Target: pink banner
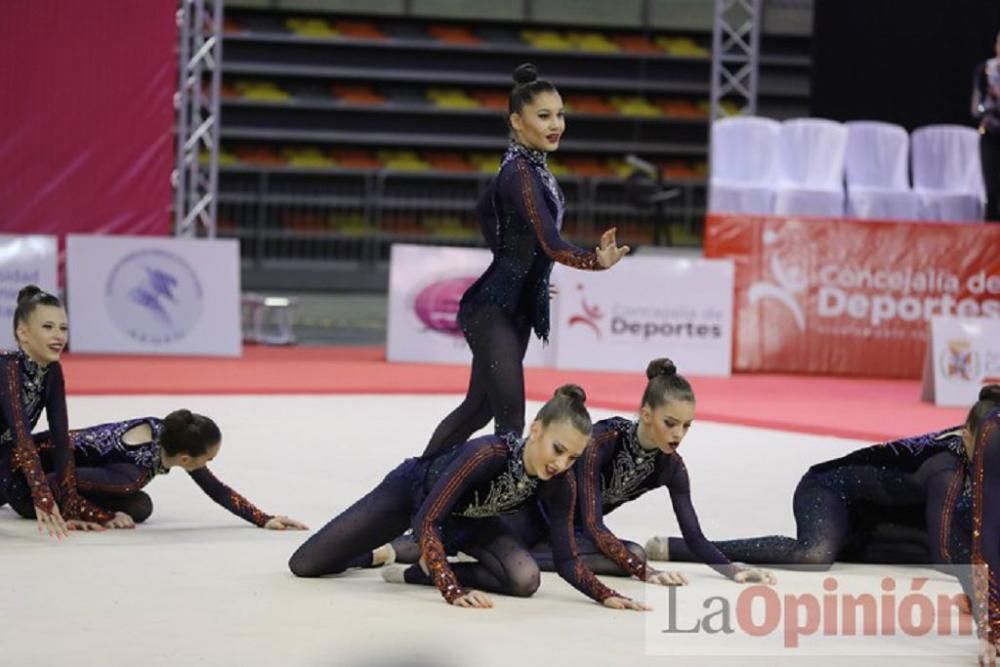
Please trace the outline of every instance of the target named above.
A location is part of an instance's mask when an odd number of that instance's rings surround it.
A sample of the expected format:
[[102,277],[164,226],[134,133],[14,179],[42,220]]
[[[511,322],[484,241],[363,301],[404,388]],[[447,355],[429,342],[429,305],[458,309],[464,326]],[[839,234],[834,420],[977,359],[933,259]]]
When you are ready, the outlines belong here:
[[0,11],[0,232],[58,233],[168,234],[170,229],[171,175],[174,157],[174,93],[176,89],[177,0],[96,0],[78,3],[64,0],[1,0]]

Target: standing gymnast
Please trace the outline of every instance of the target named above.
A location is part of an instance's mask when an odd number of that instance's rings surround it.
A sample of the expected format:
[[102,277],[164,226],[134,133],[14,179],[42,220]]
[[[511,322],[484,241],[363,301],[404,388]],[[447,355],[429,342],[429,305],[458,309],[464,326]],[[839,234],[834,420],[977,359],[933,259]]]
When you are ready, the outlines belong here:
[[520,438],[524,428],[524,393],[523,360],[532,329],[544,340],[549,334],[549,276],[554,262],[585,270],[603,270],[615,265],[629,250],[628,246],[617,247],[614,228],[603,233],[599,247],[593,252],[575,246],[559,237],[566,205],[561,189],[546,164],[546,154],[557,149],[565,127],[562,99],[552,83],[538,78],[534,65],[519,65],[513,74],[515,84],[509,96],[509,124],[513,140],[503,157],[499,173],[478,202],[477,214],[483,235],[493,254],[492,264],[461,298],[458,319],[473,356],[469,384],[464,401],[438,425],[424,452],[425,457],[462,442],[494,418],[496,434],[513,433]]
[[[19,291],[13,322],[18,351],[0,353],[0,498],[15,507],[28,508],[37,519],[39,530],[61,539],[69,529],[95,529],[127,527],[130,522],[124,515],[116,515],[89,502],[78,494],[69,437],[64,380],[59,360],[68,338],[68,328],[66,314],[58,298],[33,285],[28,285]],[[44,409],[52,434],[53,475],[46,475],[31,434]]]
[[[167,474],[172,467],[181,467],[211,499],[234,514],[259,527],[276,530],[293,529],[306,529],[306,525],[285,516],[265,514],[245,498],[215,477],[206,465],[219,454],[222,439],[220,430],[212,419],[183,409],[172,412],[162,419],[151,417],[133,419],[71,431],[69,435],[74,454],[78,489],[84,496],[103,507],[126,513],[134,523],[145,521],[153,511],[152,499],[142,489],[157,475]],[[33,436],[41,454],[43,466],[50,467],[54,443],[51,432],[44,432]],[[14,508],[23,516],[30,516],[31,505]]]
[[[511,433],[480,437],[433,456],[407,459],[386,476],[377,487],[323,527],[295,552],[288,563],[293,574],[303,577],[315,577],[373,564],[373,550],[412,525],[420,545],[420,562],[401,573],[405,583],[436,585],[447,602],[462,607],[490,608],[493,602],[482,591],[530,597],[540,584],[539,568],[527,550],[497,519],[501,514],[514,512],[537,498],[544,498],[551,509],[550,534],[555,568],[565,580],[589,597],[613,609],[646,609],[603,585],[577,556],[572,517],[577,493],[574,476],[564,474],[585,450],[592,428],[583,390],[573,384],[560,387],[539,412],[525,439]],[[449,565],[446,554],[457,548],[476,557],[478,562]]]

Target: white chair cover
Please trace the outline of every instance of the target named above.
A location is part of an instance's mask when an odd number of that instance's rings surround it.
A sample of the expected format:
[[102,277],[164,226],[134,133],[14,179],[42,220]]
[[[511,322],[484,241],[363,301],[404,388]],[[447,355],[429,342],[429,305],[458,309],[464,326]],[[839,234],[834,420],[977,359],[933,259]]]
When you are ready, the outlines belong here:
[[777,121],[756,117],[734,117],[718,120],[712,124],[711,151],[711,169],[709,207],[709,212],[760,214],[771,214],[773,210],[773,186],[777,173],[777,148],[780,125]]
[[794,119],[782,122],[779,140],[779,180],[775,197],[775,214],[782,215],[839,216],[844,214],[844,196],[843,181],[847,131],[843,124],[825,119]]
[[908,172],[909,162],[909,136],[904,128],[892,124],[870,121],[856,121],[846,123],[847,137],[845,168],[847,191],[847,217],[870,219],[919,219],[920,212],[919,199],[909,186]]
[[979,151],[979,134],[971,128],[955,125],[935,125],[919,128],[912,133],[912,159],[914,188],[921,202],[921,217],[926,220],[947,221],[981,221],[983,216],[985,190],[982,179]]

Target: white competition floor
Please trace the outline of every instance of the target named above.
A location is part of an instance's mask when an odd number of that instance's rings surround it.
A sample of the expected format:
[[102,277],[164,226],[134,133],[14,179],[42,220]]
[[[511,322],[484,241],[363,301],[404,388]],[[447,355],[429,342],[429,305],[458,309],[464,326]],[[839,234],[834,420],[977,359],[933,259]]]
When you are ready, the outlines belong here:
[[[554,574],[544,574],[541,589],[530,600],[495,596],[493,610],[468,610],[447,606],[435,589],[385,584],[375,570],[316,580],[298,580],[287,571],[287,559],[307,533],[263,531],[245,523],[210,502],[179,468],[146,487],[155,503],[153,518],[135,530],[73,535],[61,543],[37,534],[35,523],[20,519],[6,506],[0,512],[0,665],[343,665],[349,667],[439,667],[521,665],[694,665],[849,664],[909,665],[975,664],[976,641],[970,637],[919,643],[899,632],[874,644],[849,637],[802,642],[800,649],[750,643],[725,633],[662,633],[668,625],[666,589],[606,576],[604,581],[624,594],[646,600],[656,608],[647,614],[607,610],[583,597]],[[316,528],[374,486],[399,461],[420,451],[430,431],[459,399],[446,396],[195,396],[71,397],[71,427],[190,408],[215,418],[224,432],[223,450],[211,467],[217,475],[267,512],[287,514]],[[790,496],[799,477],[809,465],[867,443],[698,422],[681,448],[692,478],[694,498],[705,533],[713,539],[772,533],[794,534]],[[619,535],[643,543],[651,534],[678,534],[667,493],[661,489],[613,513],[607,522]],[[677,627],[691,626],[714,595],[735,599],[742,588],[698,564],[675,564],[692,582],[676,593]],[[843,586],[860,585],[877,593],[884,569],[840,564],[831,572]],[[777,571],[779,596],[814,585],[824,575]],[[957,582],[927,570],[927,591],[957,593]],[[595,420],[611,415],[595,408]],[[539,405],[529,404],[529,418]]]

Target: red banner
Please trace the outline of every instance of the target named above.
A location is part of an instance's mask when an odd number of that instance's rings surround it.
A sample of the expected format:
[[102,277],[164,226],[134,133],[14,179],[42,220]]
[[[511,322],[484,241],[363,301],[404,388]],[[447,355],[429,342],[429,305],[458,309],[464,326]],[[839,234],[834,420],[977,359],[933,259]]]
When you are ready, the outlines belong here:
[[166,234],[170,231],[171,173],[174,159],[173,98],[177,85],[177,0],[103,0],[95,2],[57,0],[3,1],[0,13],[0,232],[64,234],[69,233]]
[[733,259],[735,265],[734,326],[734,370],[910,378],[920,377],[928,332],[928,319],[937,315],[1000,318],[1000,225],[786,218],[712,214],[706,220],[705,257]]

